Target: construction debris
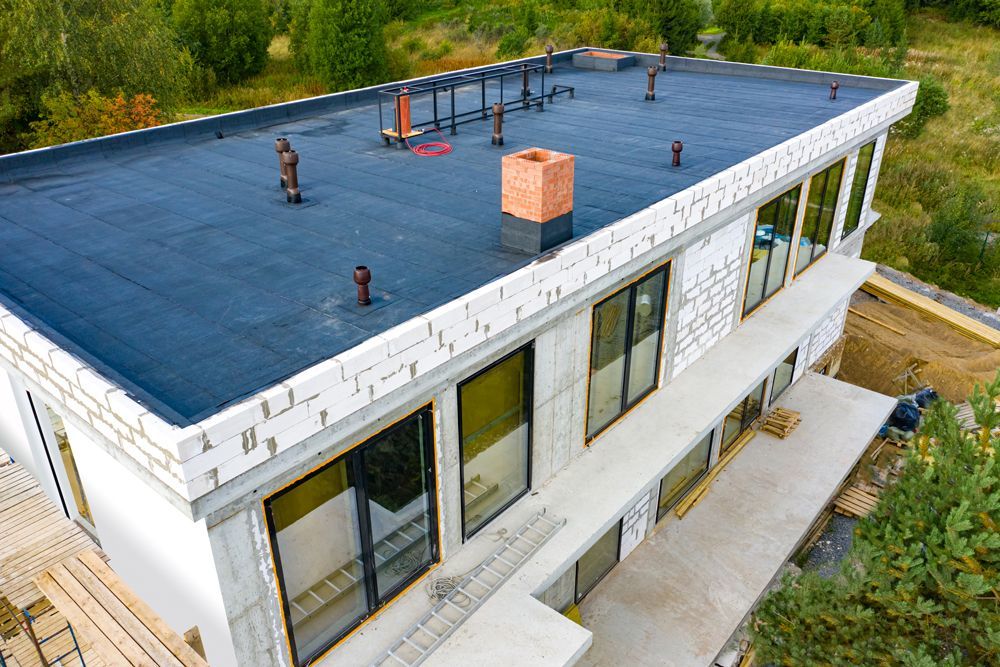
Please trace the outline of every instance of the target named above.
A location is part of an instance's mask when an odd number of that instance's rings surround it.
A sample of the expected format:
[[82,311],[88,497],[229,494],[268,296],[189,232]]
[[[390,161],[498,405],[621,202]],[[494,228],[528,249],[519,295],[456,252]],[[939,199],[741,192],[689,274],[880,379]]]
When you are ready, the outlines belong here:
[[875,495],[865,490],[858,484],[854,484],[846,489],[834,502],[834,508],[836,512],[850,517],[864,518],[872,512],[878,503],[878,496]]
[[801,416],[799,412],[780,407],[773,410],[768,414],[761,427],[761,430],[772,434],[782,439],[790,435],[801,422]]

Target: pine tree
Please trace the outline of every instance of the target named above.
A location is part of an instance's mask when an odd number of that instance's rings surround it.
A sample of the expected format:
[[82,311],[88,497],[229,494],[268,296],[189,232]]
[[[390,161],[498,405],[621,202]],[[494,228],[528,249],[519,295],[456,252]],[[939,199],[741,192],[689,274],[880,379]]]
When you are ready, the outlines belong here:
[[995,458],[1000,439],[989,434],[1000,424],[996,401],[1000,394],[1000,372],[995,380],[969,397],[981,429],[977,435],[961,430],[954,406],[939,400],[928,412],[917,445],[909,455],[898,483],[887,489],[874,512],[856,527],[855,542],[837,577],[825,580],[813,572],[784,579],[782,587],[768,596],[755,613],[754,632],[758,659],[765,665],[910,665],[919,666],[1000,664],[1000,478]]

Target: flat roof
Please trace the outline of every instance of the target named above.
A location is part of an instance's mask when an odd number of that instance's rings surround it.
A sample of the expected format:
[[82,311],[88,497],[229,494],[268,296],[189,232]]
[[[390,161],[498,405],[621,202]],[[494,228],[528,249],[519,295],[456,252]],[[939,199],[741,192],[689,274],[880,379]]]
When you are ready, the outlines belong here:
[[[500,246],[500,156],[535,145],[576,155],[574,237],[585,236],[875,98],[903,82],[875,80],[880,86],[843,76],[836,103],[828,100],[829,83],[820,77],[775,76],[777,70],[698,61],[687,71],[672,69],[656,77],[656,101],[644,102],[646,72],[640,65],[615,72],[576,69],[565,56],[544,83],[575,87],[575,96],[560,95],[543,111],[507,111],[502,149],[491,145],[492,121],[466,123],[444,138],[455,147],[448,156],[428,158],[382,145],[374,92],[361,91],[255,110],[217,120],[208,119],[0,159],[0,301],[63,348],[81,358],[164,419],[180,425],[196,422],[300,371],[530,262],[533,258]],[[274,137],[287,136],[300,155],[299,178],[305,203],[289,206],[279,188]],[[373,305],[357,306],[352,270],[362,264],[372,267]],[[458,88],[458,109],[478,108],[480,89]],[[670,167],[670,143],[683,140],[682,167]],[[507,79],[507,97],[519,82]],[[211,122],[224,131],[204,132]],[[415,99],[414,120],[423,108]],[[486,101],[498,98],[491,86]]]

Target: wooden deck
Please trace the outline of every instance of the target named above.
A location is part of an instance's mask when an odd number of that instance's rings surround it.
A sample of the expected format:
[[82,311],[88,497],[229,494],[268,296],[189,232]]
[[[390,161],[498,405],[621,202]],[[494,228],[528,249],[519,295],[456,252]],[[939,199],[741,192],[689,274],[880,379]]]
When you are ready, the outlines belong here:
[[[33,608],[39,616],[33,628],[39,639],[53,635],[68,626],[65,617],[49,604],[37,604],[45,598],[33,581],[43,571],[71,556],[98,547],[89,535],[75,523],[66,518],[61,510],[43,492],[29,472],[0,452],[0,597],[5,597],[18,612],[25,608]],[[9,667],[35,667],[41,663],[31,642],[22,630],[16,630],[12,636],[0,641],[0,648]],[[71,650],[72,640],[68,631],[63,631],[43,646],[46,660],[51,660]],[[86,667],[100,667],[106,664],[85,642],[81,642]],[[75,653],[62,661],[62,665],[76,667],[81,663]]]

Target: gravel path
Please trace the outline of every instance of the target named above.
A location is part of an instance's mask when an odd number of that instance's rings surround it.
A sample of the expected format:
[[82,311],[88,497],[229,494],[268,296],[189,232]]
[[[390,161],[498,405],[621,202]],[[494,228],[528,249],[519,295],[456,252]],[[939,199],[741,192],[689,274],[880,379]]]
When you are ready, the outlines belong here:
[[853,533],[857,520],[835,513],[831,518],[823,533],[810,552],[803,567],[803,571],[817,571],[821,577],[828,578],[834,576],[839,570],[841,561],[850,549],[853,541]]
[[895,283],[921,294],[988,325],[1000,331],[1000,314],[972,301],[919,280],[909,274],[896,270],[884,265],[878,264],[877,272]]

